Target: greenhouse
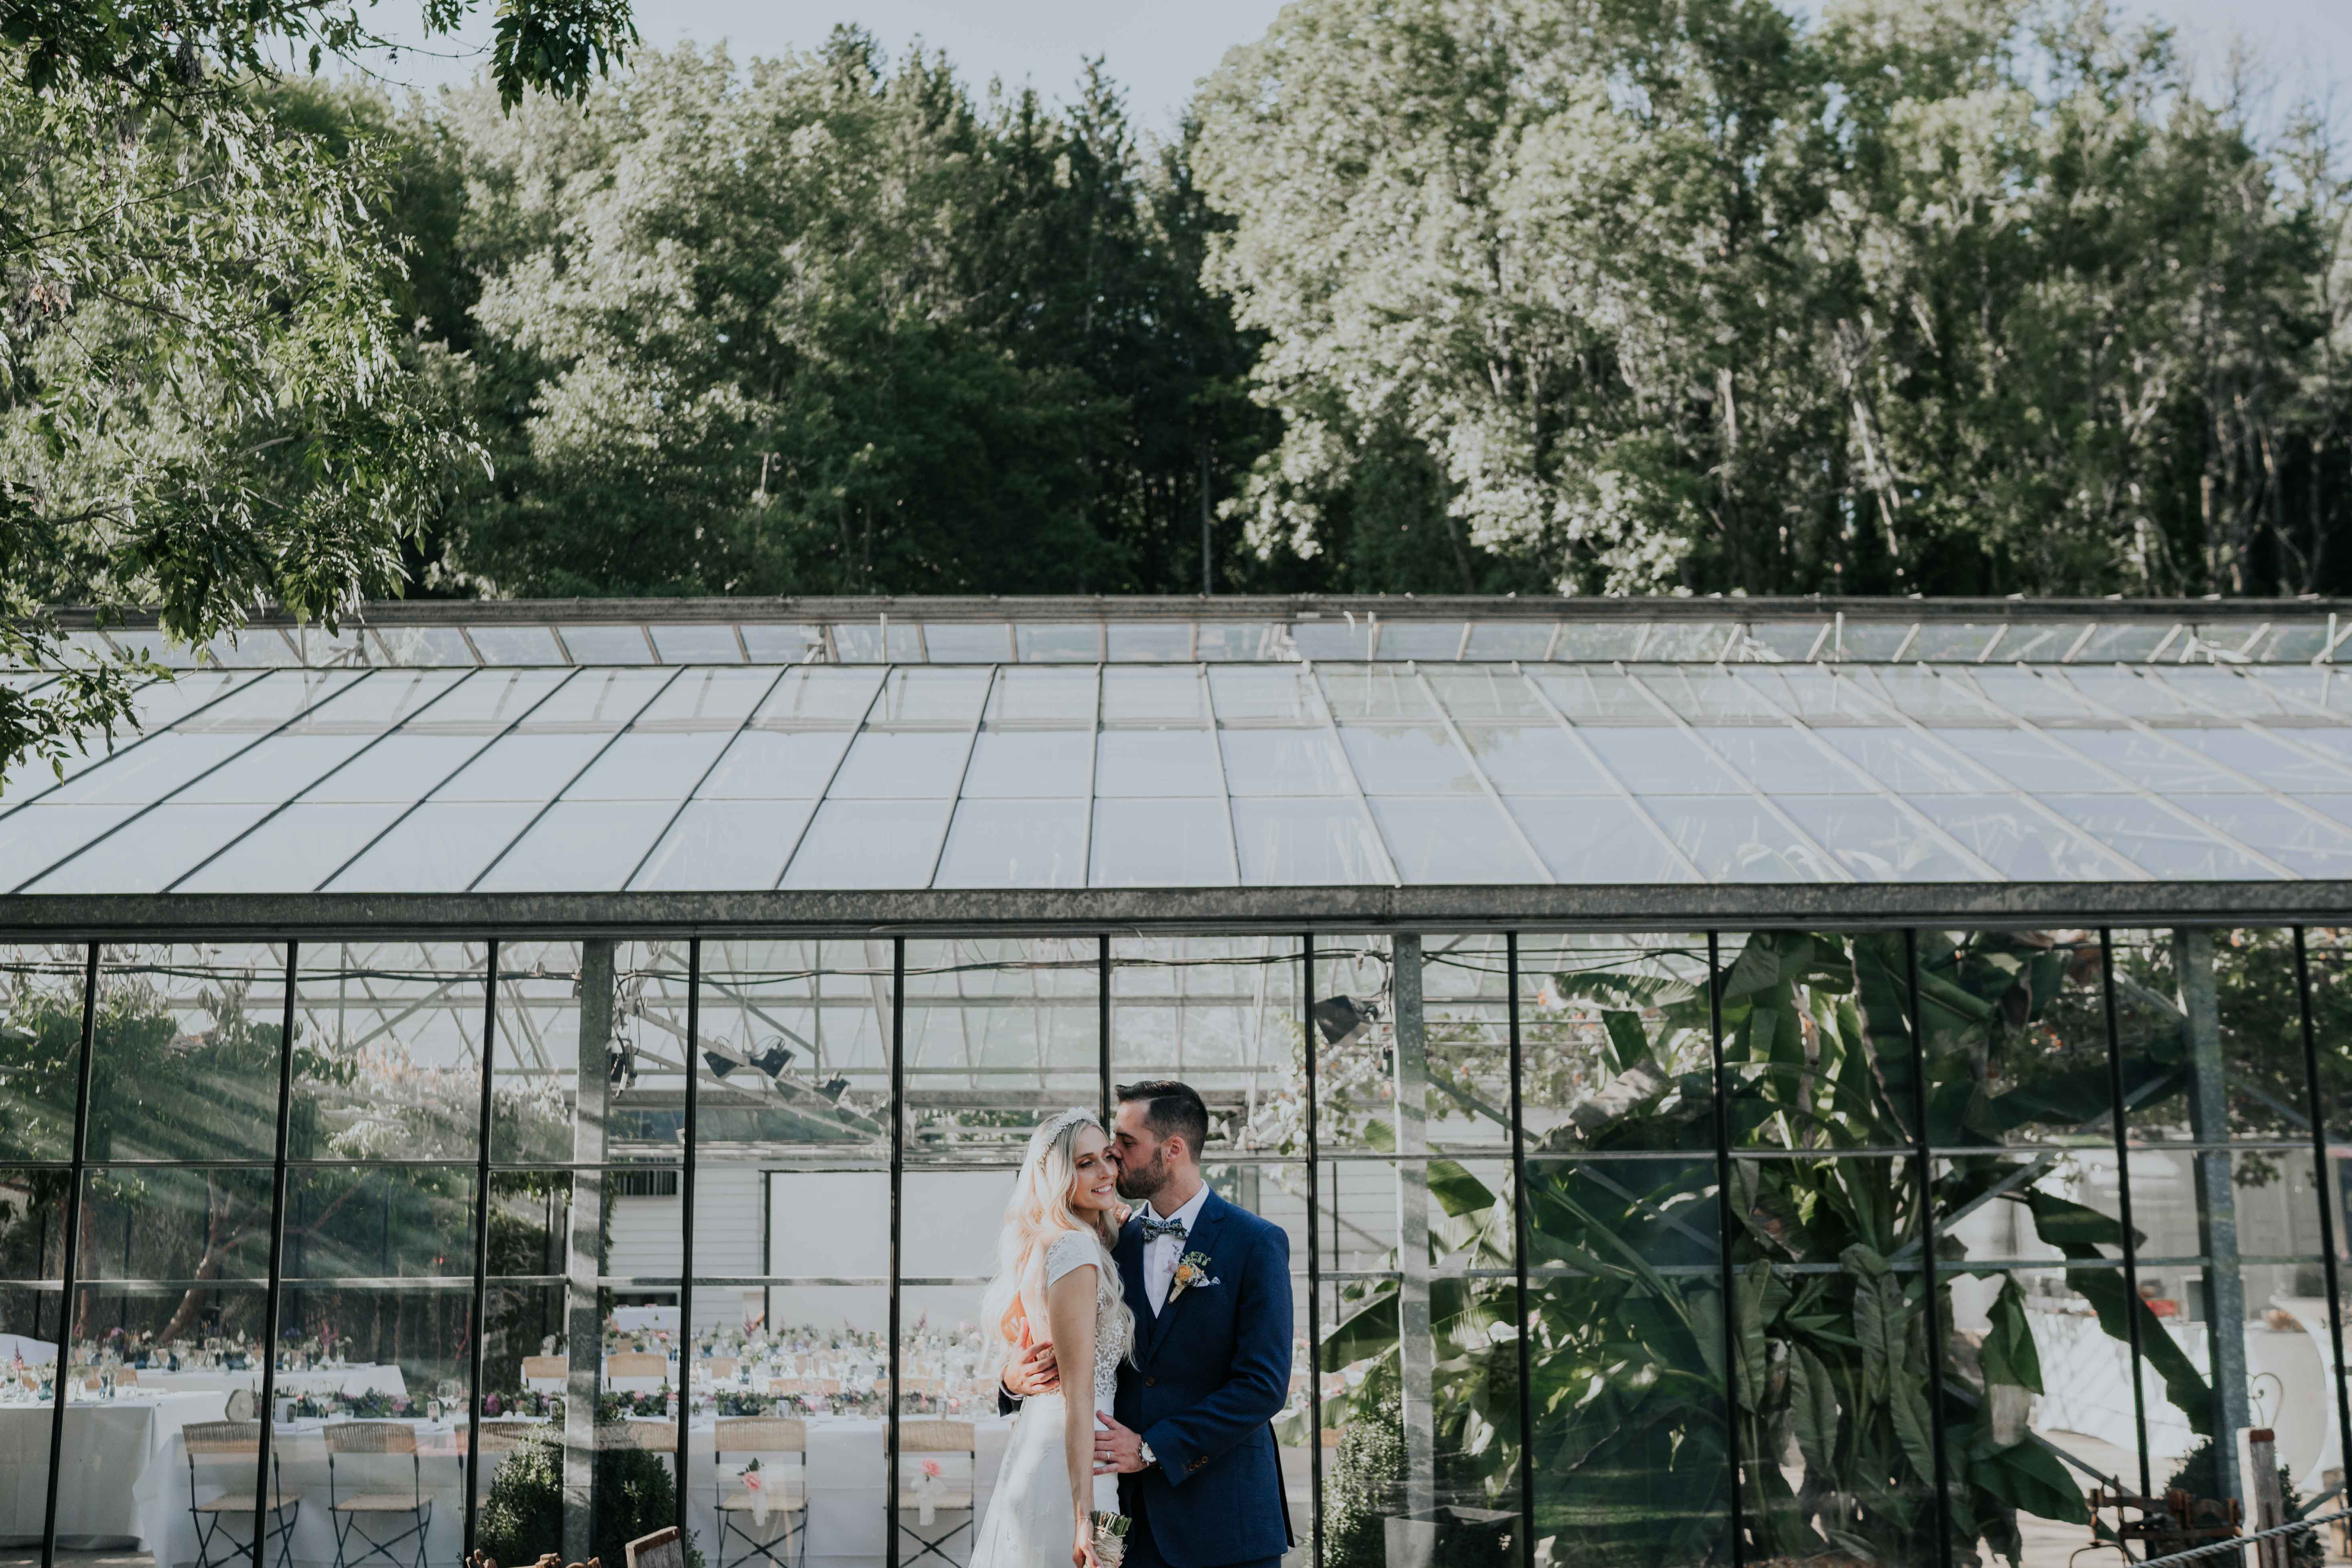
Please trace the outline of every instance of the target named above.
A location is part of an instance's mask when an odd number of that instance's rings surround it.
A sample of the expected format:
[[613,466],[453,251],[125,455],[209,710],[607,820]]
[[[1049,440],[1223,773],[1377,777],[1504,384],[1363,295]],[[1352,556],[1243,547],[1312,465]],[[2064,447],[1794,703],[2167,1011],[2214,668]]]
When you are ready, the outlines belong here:
[[1275,1422],[1301,1568],[2066,1563],[2129,1559],[2346,1503],[2345,1162],[2352,1153],[2352,622],[2325,604],[1208,599],[462,603],[377,605],[337,633],[273,622],[204,648],[67,617],[79,647],[154,659],[136,729],[0,789],[0,1533],[17,1560],[201,1564],[431,1565],[600,1555],[675,1523],[706,1568],[949,1568],[967,1562],[1008,1440],[977,1320],[998,1219],[1031,1129],[1137,1079],[1182,1078],[1210,1104],[1212,1185],[1288,1232],[1297,1320],[1288,1407]]

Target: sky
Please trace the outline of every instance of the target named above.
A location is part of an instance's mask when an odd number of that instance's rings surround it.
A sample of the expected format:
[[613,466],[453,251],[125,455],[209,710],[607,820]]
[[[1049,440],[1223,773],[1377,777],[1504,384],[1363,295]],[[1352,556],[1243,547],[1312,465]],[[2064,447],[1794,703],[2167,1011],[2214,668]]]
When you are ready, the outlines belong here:
[[[1085,58],[1100,54],[1129,94],[1130,115],[1141,128],[1165,133],[1173,128],[1198,79],[1212,70],[1229,47],[1259,37],[1280,7],[1277,0],[1131,0],[1122,5],[1095,0],[637,0],[638,27],[648,44],[726,41],[740,58],[816,46],[837,20],[855,19],[895,52],[916,37],[946,52],[966,79],[978,87],[997,77],[1009,86],[1034,85],[1049,99],[1066,100]],[[2167,20],[2206,58],[2221,56],[2234,33],[2260,46],[2280,89],[2292,97],[2352,81],[2352,0],[2126,0],[2126,10]],[[492,5],[484,0],[467,34],[379,65],[387,80],[425,88],[467,79],[479,61]],[[398,0],[383,0],[376,20],[386,26],[406,7]]]

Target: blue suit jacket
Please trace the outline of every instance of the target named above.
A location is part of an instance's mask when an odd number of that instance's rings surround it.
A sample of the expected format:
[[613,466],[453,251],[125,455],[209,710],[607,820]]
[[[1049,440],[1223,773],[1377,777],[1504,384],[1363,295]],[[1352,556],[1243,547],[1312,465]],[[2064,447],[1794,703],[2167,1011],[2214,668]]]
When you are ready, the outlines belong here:
[[1207,1568],[1279,1558],[1292,1543],[1273,1422],[1286,1404],[1293,1366],[1294,1321],[1286,1232],[1211,1193],[1183,1250],[1208,1256],[1204,1280],[1170,1297],[1162,1312],[1153,1314],[1143,1279],[1140,1226],[1130,1219],[1113,1251],[1128,1303],[1135,1316],[1139,1343],[1132,1363],[1120,1368],[1114,1415],[1151,1446],[1156,1468],[1118,1478],[1122,1510],[1143,1519],[1160,1554],[1172,1568]]

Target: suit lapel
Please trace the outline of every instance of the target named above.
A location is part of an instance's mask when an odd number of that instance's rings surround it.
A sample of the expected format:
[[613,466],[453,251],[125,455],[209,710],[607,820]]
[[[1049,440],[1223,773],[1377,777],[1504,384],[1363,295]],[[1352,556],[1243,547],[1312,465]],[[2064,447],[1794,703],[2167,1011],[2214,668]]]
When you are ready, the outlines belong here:
[[1139,1222],[1131,1217],[1122,1228],[1114,1253],[1114,1262],[1119,1272],[1126,1299],[1137,1316],[1139,1338],[1148,1331],[1154,1319],[1141,1268],[1143,1247]]
[[[1212,1190],[1203,1204],[1197,1221],[1183,1244],[1180,1255],[1199,1251],[1211,1257],[1213,1273],[1214,1243],[1228,1205]],[[1192,1292],[1177,1293],[1171,1280],[1170,1295],[1163,1310],[1151,1321],[1145,1337],[1145,1355],[1156,1354],[1182,1300]],[[1137,1255],[1140,1258],[1139,1233]]]

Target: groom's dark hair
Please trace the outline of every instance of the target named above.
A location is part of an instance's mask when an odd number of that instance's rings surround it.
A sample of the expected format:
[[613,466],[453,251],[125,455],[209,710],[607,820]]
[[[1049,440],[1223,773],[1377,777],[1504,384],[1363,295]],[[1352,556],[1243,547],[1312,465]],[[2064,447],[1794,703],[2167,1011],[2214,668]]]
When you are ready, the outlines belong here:
[[1151,1080],[1116,1087],[1118,1102],[1144,1101],[1144,1124],[1158,1137],[1182,1136],[1196,1161],[1202,1159],[1209,1131],[1209,1115],[1201,1095],[1189,1085],[1176,1080]]

